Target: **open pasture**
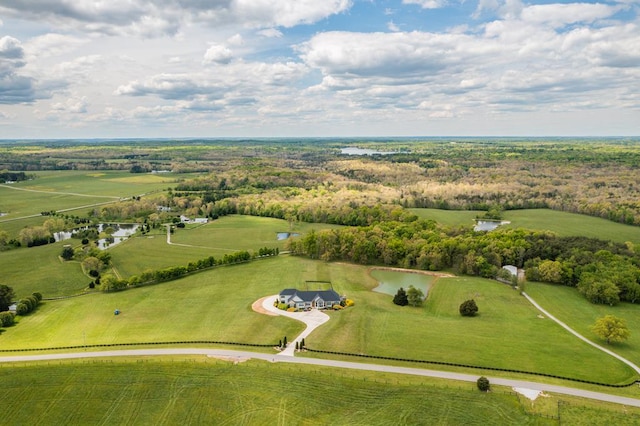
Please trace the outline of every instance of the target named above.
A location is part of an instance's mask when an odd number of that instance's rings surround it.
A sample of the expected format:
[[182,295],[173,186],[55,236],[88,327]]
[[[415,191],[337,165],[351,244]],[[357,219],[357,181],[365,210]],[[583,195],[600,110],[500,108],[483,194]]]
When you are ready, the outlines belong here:
[[[523,370],[608,383],[626,383],[637,377],[630,368],[575,338],[551,320],[539,317],[537,310],[509,286],[480,278],[461,277],[457,278],[439,278],[431,288],[426,303],[422,308],[400,307],[392,303],[392,297],[368,291],[376,283],[348,288],[346,294],[356,302],[356,307],[331,314],[332,319],[306,339],[307,346],[314,349],[357,353]],[[461,317],[457,309],[463,301],[473,298],[479,306],[479,315],[473,318]]]
[[[636,377],[633,371],[622,363],[576,339],[550,320],[539,318],[536,310],[510,287],[492,281],[474,278],[440,278],[432,288],[426,306],[422,308],[400,307],[393,304],[391,296],[372,292],[377,283],[369,276],[367,267],[307,260],[288,256],[280,256],[240,265],[221,267],[171,282],[115,293],[100,293],[43,304],[35,314],[22,318],[17,326],[9,328],[0,336],[3,348],[25,348],[104,343],[192,340],[217,340],[266,343],[286,335],[292,337],[302,331],[302,323],[283,318],[269,317],[253,312],[250,307],[255,300],[289,287],[303,287],[306,280],[330,281],[336,291],[355,301],[355,306],[339,312],[328,312],[332,319],[306,338],[309,348],[504,368],[539,372],[608,383],[626,383]],[[458,312],[459,303],[473,296],[478,304],[481,314],[474,318],[462,318]],[[115,308],[122,310],[122,315],[112,315]]]
[[[19,324],[4,331],[0,337],[3,348],[31,348],[108,343],[198,340],[215,340],[265,344],[276,343],[286,335],[293,337],[305,329],[301,322],[260,314],[252,311],[251,304],[261,297],[277,293],[283,288],[296,285],[305,277],[307,268],[295,268],[292,261],[280,262],[276,259],[266,259],[248,264],[222,267],[174,281],[115,293],[97,293],[68,299],[44,302],[34,314],[19,318]],[[121,315],[114,315],[115,308],[121,310]]]
[[[640,365],[640,306],[627,303],[621,303],[615,306],[589,303],[575,288],[565,286],[542,283],[536,283],[528,282],[526,292],[544,308],[560,320],[591,340],[616,352],[635,363]],[[597,337],[590,329],[597,319],[609,314],[624,319],[631,332],[629,339],[623,343],[618,343],[607,346],[605,342]]]
[[55,297],[80,293],[87,286],[91,279],[83,274],[80,263],[75,261],[65,262],[61,261],[59,257],[62,251],[63,243],[57,243],[37,247],[0,251],[0,263],[2,267],[2,277],[1,284],[5,284],[13,288],[18,298],[26,297],[34,292],[39,292],[45,297]]
[[171,245],[166,243],[166,232],[161,229],[147,235],[134,238],[111,249],[113,263],[123,277],[139,274],[147,269],[160,269],[171,266],[184,265],[211,256],[220,258],[227,254],[244,250],[256,252],[261,248],[278,248],[282,251],[285,247],[286,240],[277,240],[277,233],[288,232],[303,234],[313,229],[325,229],[337,225],[297,223],[290,229],[288,222],[284,220],[250,216],[232,215],[222,217],[203,225],[189,225],[185,228],[176,228],[171,237]]
[[[512,223],[501,226],[505,228],[524,228],[532,230],[550,231],[562,236],[581,236],[624,243],[630,241],[636,244],[640,244],[640,227],[613,222],[605,219],[573,213],[563,212],[547,209],[527,209],[523,210],[511,210],[503,212],[503,219]],[[473,226],[475,217],[485,214],[481,211],[422,209],[409,209],[423,219],[430,219],[448,226]]]
[[406,377],[366,372],[252,361],[237,364],[200,358],[168,358],[145,360],[118,359],[114,360],[31,365],[23,367],[7,366],[0,368],[0,379],[6,394],[12,397],[0,400],[0,410],[15,424],[117,424],[144,425],[201,424],[302,425],[361,424],[372,425],[407,424],[447,424],[484,425],[489,418],[496,424],[540,425],[555,424],[553,420],[527,415],[516,395],[503,392],[480,393],[469,383],[444,383],[426,378]]

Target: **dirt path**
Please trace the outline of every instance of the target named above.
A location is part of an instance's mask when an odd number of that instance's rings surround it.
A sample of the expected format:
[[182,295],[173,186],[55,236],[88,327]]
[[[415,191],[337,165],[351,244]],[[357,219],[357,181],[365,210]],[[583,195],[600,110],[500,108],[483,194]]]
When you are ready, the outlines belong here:
[[267,296],[260,299],[259,299],[252,304],[252,310],[259,313],[272,316],[278,316],[277,314],[268,310],[263,307],[263,303],[267,302],[269,299],[273,300],[273,296]]

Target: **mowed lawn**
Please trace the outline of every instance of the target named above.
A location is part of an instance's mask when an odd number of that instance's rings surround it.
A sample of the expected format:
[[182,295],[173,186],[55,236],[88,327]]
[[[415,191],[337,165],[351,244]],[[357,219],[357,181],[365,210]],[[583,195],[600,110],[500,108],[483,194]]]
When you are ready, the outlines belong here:
[[[239,265],[222,267],[175,281],[111,294],[102,293],[46,303],[34,314],[20,319],[19,324],[4,331],[0,337],[3,348],[31,348],[91,344],[191,340],[218,340],[263,343],[275,342],[284,336],[294,337],[304,328],[301,322],[254,313],[250,307],[255,300],[289,287],[304,287],[306,281],[330,281],[336,291],[355,301],[355,306],[339,312],[329,312],[331,320],[315,331],[306,340],[310,348],[522,370],[609,383],[626,383],[636,377],[630,368],[573,337],[550,320],[539,318],[537,312],[523,297],[506,285],[478,278],[440,278],[433,286],[425,308],[398,307],[392,303],[392,296],[371,292],[376,285],[367,267],[316,261],[287,256],[281,256]],[[480,315],[474,318],[462,318],[458,312],[459,303],[473,297],[480,307]],[[123,312],[117,316],[112,313],[117,308]]]
[[[63,242],[35,247],[10,250],[0,252],[1,277],[0,282],[13,288],[18,298],[26,297],[34,292],[39,292],[45,297],[56,297],[66,295],[77,294],[87,287],[91,279],[83,274],[80,263],[75,261],[65,262],[61,261],[59,257],[63,249]],[[70,240],[74,243],[78,240]]]
[[[5,330],[0,336],[1,348],[37,348],[74,345],[93,344],[195,340],[213,340],[265,344],[276,343],[286,335],[293,337],[305,329],[301,322],[255,313],[251,308],[252,303],[263,296],[276,294],[283,288],[297,285],[306,274],[295,259],[280,259],[269,258],[242,265],[220,267],[212,271],[200,273],[175,281],[114,293],[98,293],[56,301],[45,301],[34,314],[24,317],[18,317],[20,323]],[[115,308],[121,310],[121,315],[114,315]]]
[[[534,283],[528,282],[526,292],[546,310],[584,336],[601,345],[627,358],[636,364],[640,366],[640,306],[627,303],[622,303],[616,306],[593,304],[586,300],[575,288],[564,286],[541,283]],[[608,345],[591,331],[591,327],[597,319],[609,314],[624,319],[631,332],[629,339],[625,342]]]
[[[490,418],[493,424],[534,425],[554,425],[555,421],[527,414],[516,396],[502,392],[481,393],[469,383],[441,383],[432,379],[307,366],[251,361],[237,364],[211,359],[154,358],[150,360],[115,359],[19,367],[7,366],[0,368],[0,378],[6,398],[0,399],[0,409],[11,424],[88,424],[167,425],[183,424],[256,425],[383,425],[398,424],[485,425]],[[625,417],[607,410],[599,415],[618,420]]]
[[155,231],[151,234],[134,238],[110,249],[114,265],[123,278],[138,274],[147,269],[160,269],[172,266],[184,265],[211,256],[221,259],[224,255],[244,250],[257,253],[260,248],[277,248],[283,251],[287,240],[277,240],[277,234],[281,232],[290,232],[303,235],[313,229],[317,230],[335,227],[336,225],[296,223],[291,230],[288,222],[284,220],[250,216],[232,215],[220,218],[203,225],[188,225],[184,228],[176,228],[171,237],[172,245],[167,244],[164,228]]
[[[523,228],[534,230],[552,231],[560,236],[581,236],[624,243],[630,241],[636,244],[640,243],[640,227],[631,226],[614,222],[604,219],[578,214],[557,211],[546,209],[528,209],[524,210],[512,210],[503,212],[503,220],[512,222],[502,226],[506,228]],[[463,211],[428,209],[409,209],[421,218],[434,220],[439,223],[450,226],[474,226],[474,220],[477,216],[481,216],[486,212],[478,211]]]
[[[538,311],[513,289],[496,281],[467,277],[438,279],[432,287],[425,306],[418,308],[397,306],[392,303],[392,296],[378,294],[366,290],[373,284],[360,288],[355,287],[348,289],[347,296],[355,300],[356,306],[341,312],[331,313],[331,320],[306,340],[307,346],[316,349],[424,360],[529,371],[607,383],[627,383],[637,377],[632,369],[574,337],[552,321],[538,316]],[[463,301],[473,298],[479,307],[479,315],[472,318],[461,317],[458,310]]]

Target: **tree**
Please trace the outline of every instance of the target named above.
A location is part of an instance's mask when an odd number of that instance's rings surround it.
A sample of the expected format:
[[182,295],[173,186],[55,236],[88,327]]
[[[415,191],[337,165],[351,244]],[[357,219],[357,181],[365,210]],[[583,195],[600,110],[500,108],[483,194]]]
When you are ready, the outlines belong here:
[[402,287],[400,287],[397,292],[393,299],[393,303],[400,306],[405,306],[409,304],[407,295],[405,291]]
[[72,247],[67,245],[63,248],[61,256],[64,260],[68,261],[74,258],[74,251]]
[[408,290],[407,293],[407,299],[409,304],[414,307],[417,307],[422,305],[424,298],[424,294],[421,290],[416,288],[412,285],[410,285]]
[[606,340],[607,344],[614,342],[622,342],[628,339],[630,335],[630,333],[625,320],[616,317],[612,315],[606,315],[605,317],[599,318],[591,328],[594,333],[600,337]]
[[0,285],[0,311],[7,311],[12,303],[13,299],[15,298],[15,294],[12,288],[6,285]]
[[477,380],[477,386],[480,391],[485,392],[489,391],[490,389],[490,384],[489,380],[486,377],[482,376]]
[[463,302],[460,306],[459,311],[462,316],[475,316],[478,311],[478,308],[476,302],[472,299]]

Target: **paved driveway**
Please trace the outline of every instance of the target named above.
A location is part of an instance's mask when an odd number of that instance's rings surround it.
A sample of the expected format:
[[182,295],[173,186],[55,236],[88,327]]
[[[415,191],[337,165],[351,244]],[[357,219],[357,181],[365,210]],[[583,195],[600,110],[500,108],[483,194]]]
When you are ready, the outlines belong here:
[[293,340],[288,340],[288,347],[277,355],[280,356],[294,356],[296,343],[307,337],[313,330],[326,322],[331,318],[328,315],[316,309],[302,312],[288,312],[279,309],[273,305],[274,301],[278,298],[278,295],[273,295],[263,299],[262,307],[271,313],[284,316],[298,320],[306,324],[306,329]]

